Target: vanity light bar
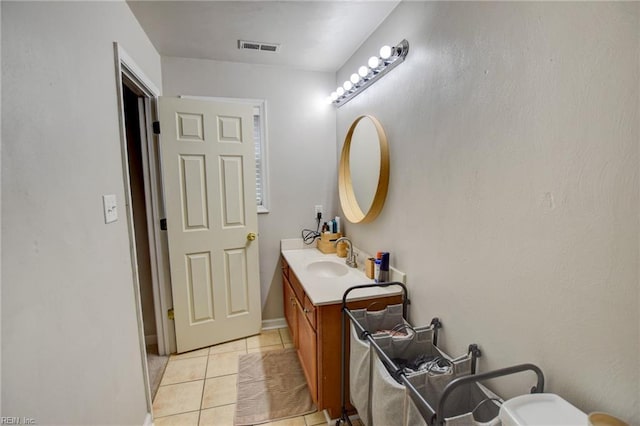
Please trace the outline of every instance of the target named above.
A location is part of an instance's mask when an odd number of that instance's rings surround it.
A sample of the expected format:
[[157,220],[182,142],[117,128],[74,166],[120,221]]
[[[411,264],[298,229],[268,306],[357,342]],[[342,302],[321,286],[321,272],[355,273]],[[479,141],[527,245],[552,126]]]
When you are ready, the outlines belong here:
[[349,80],[345,81],[343,85],[337,88],[327,99],[327,103],[334,104],[338,107],[346,103],[363,91],[388,72],[404,61],[408,53],[409,47],[408,41],[404,39],[395,47],[383,46],[379,52],[379,56],[373,56],[369,58],[367,66],[361,66],[358,70],[358,72],[351,75]]

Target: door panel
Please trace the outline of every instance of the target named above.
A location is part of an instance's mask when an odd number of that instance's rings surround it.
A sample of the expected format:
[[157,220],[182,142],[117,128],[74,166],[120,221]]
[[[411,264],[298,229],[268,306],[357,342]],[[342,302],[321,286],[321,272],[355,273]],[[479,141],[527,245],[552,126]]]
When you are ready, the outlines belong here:
[[225,227],[231,227],[244,226],[245,222],[245,213],[243,179],[244,173],[242,157],[235,156],[233,157],[220,157],[221,185],[221,202],[223,206],[223,222]]
[[224,116],[219,116],[218,119],[219,142],[236,143],[242,143],[242,125],[241,121],[238,117]]
[[186,222],[184,225],[185,230],[208,229],[208,207],[206,189],[205,160],[205,156],[181,156],[181,170],[180,177],[181,181],[183,210],[184,212],[183,217]]
[[248,233],[257,233],[257,218],[255,190],[255,168],[247,166],[254,164],[252,107],[246,105],[221,103],[189,99],[159,98],[159,113],[162,130],[161,139],[162,171],[165,195],[168,239],[177,347],[179,353],[259,333],[261,327],[260,294],[258,267],[258,243],[247,239]]
[[176,116],[178,120],[177,133],[176,140],[185,141],[199,141],[204,142],[203,114],[193,114],[181,113],[177,112]]
[[191,325],[215,319],[213,308],[212,297],[211,263],[210,252],[204,253],[186,254],[187,268],[187,290],[189,294],[189,302],[190,322]]
[[227,316],[248,314],[249,309],[248,297],[249,293],[249,283],[247,282],[246,265],[247,265],[246,252],[244,248],[225,250],[226,266],[225,272],[228,298],[227,303]]

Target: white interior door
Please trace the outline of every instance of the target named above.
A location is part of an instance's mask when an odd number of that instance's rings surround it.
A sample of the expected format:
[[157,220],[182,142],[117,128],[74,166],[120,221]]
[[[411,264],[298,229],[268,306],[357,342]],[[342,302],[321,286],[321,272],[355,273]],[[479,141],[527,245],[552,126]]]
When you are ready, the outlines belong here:
[[255,185],[255,156],[253,142],[252,106],[197,100],[160,97],[159,104],[161,159],[166,208],[168,240],[177,348],[179,353],[259,333],[261,327],[260,292],[258,261],[257,224]]

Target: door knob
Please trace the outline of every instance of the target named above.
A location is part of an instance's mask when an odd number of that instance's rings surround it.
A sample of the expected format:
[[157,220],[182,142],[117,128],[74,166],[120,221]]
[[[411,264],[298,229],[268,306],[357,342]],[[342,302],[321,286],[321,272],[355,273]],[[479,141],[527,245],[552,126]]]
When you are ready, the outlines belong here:
[[256,238],[256,234],[251,232],[247,234],[247,240],[250,241],[254,241]]

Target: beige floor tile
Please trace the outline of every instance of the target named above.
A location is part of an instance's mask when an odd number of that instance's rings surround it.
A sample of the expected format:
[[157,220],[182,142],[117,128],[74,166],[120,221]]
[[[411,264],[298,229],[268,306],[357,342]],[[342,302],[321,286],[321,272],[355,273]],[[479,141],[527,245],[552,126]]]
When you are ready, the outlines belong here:
[[202,410],[200,416],[200,426],[233,426],[234,422],[235,408],[235,404],[231,404],[213,408]]
[[200,415],[200,411],[194,411],[192,412],[186,413],[164,417],[156,418],[155,416],[153,424],[156,426],[198,426],[198,423]]
[[284,346],[285,349],[293,348],[295,347],[293,343],[285,343]]
[[298,417],[267,423],[262,426],[306,426],[305,421],[303,416],[299,417]]
[[191,358],[197,357],[208,356],[209,352],[209,348],[203,348],[205,349],[201,349],[180,354],[173,354],[170,356],[170,360],[175,360]]
[[360,419],[354,419],[356,420],[352,420],[352,426],[364,426],[364,425]]
[[283,345],[282,344],[278,344],[278,345],[265,346],[261,347],[253,348],[247,350],[248,353],[261,353],[275,350],[279,350],[284,349]]
[[251,349],[260,347],[277,345],[278,344],[282,344],[280,334],[276,328],[271,330],[267,330],[256,336],[252,336],[247,338],[247,349]]
[[171,415],[199,410],[203,392],[204,380],[195,381],[159,387],[153,403],[153,412],[155,417],[162,417]]
[[287,328],[283,328],[279,329],[279,331],[283,344],[292,343],[292,338],[288,326]]
[[246,351],[247,347],[246,343],[246,339],[237,340],[216,345],[209,348],[209,355],[227,352],[231,352]]
[[204,379],[207,366],[207,357],[197,357],[195,358],[191,358],[175,360],[170,360],[167,365],[161,382],[161,386],[166,385]]
[[208,378],[233,374],[238,374],[238,359],[241,354],[245,354],[244,350],[243,352],[228,352],[210,355],[207,367],[206,377]]
[[312,414],[306,415],[304,417],[305,422],[307,426],[325,425],[328,423],[327,422],[324,411],[320,411]]
[[202,401],[202,409],[216,407],[235,403],[237,396],[237,375],[230,375],[228,376],[224,376],[206,379]]

